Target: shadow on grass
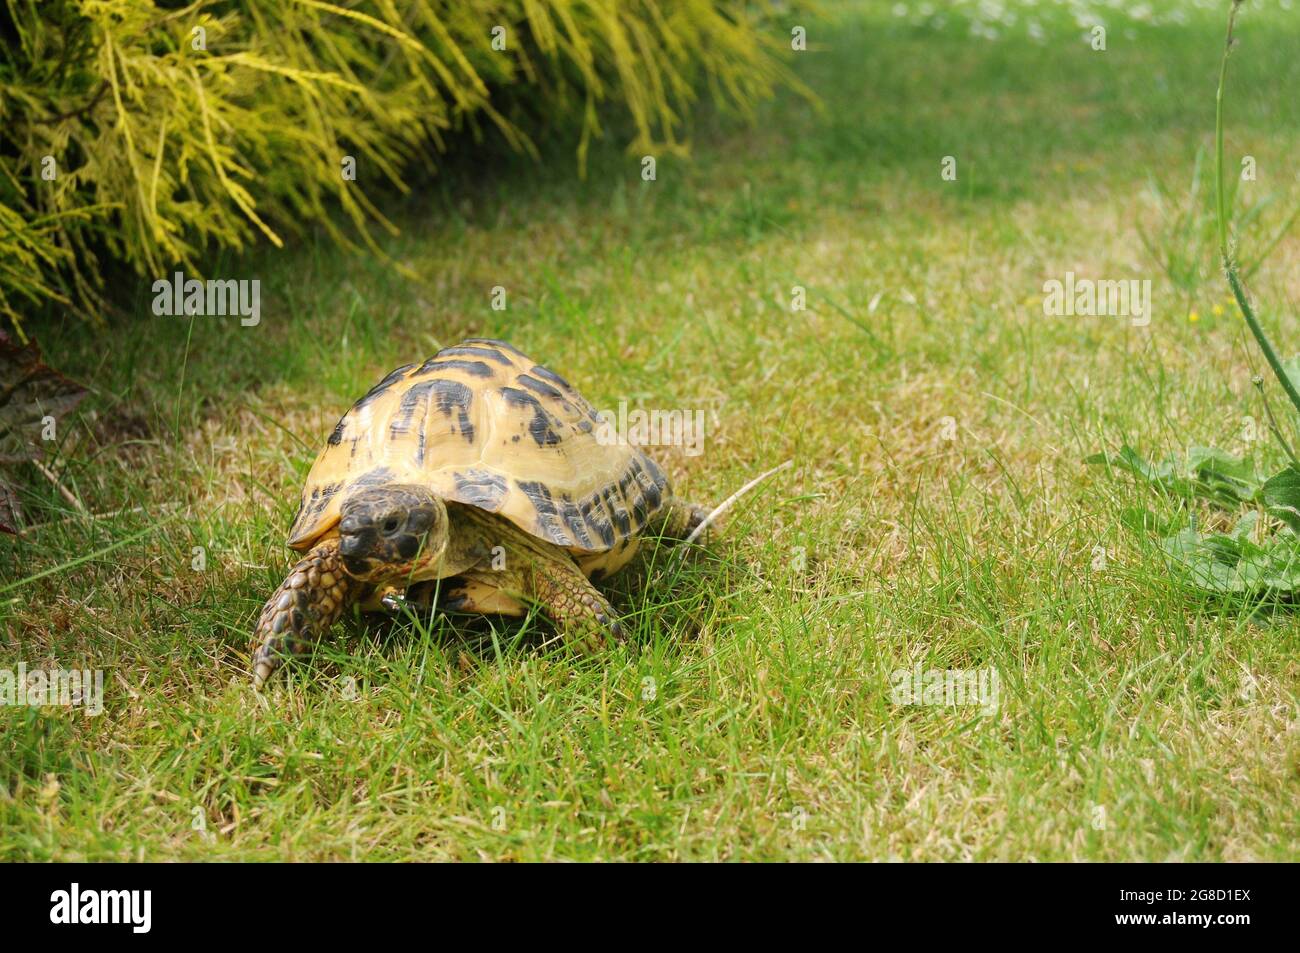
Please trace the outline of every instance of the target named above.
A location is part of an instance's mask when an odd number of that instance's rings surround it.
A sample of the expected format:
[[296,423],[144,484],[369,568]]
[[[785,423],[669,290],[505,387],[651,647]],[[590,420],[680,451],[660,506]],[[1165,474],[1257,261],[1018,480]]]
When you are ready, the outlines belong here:
[[[400,612],[353,613],[335,626],[307,657],[289,662],[275,677],[290,678],[303,685],[337,690],[341,680],[360,677],[369,682],[383,682],[386,669],[405,664],[416,651],[431,651],[446,674],[468,675],[481,666],[494,664],[499,657],[542,658],[568,656],[562,631],[538,610],[522,618],[444,610],[437,595],[430,606],[409,602]],[[708,548],[695,547],[681,558],[678,546],[656,546],[649,540],[631,564],[597,586],[610,600],[629,634],[622,643],[609,646],[609,652],[634,654],[649,650],[657,641],[671,653],[699,637],[700,621],[716,611],[717,593],[726,591],[721,579],[739,568]],[[585,662],[601,665],[602,656],[590,656]]]

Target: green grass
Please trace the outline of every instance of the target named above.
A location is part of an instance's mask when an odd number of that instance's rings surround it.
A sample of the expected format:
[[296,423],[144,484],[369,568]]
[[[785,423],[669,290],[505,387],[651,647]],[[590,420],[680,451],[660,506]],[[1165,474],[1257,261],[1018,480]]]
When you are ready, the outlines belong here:
[[[1192,192],[1197,155],[1210,149],[1225,7],[1186,7],[1183,21],[1141,22],[1106,6],[1108,50],[1094,53],[1069,8],[1041,4],[990,39],[970,33],[974,4],[924,18],[870,2],[809,25],[810,50],[793,61],[826,106],[820,114],[793,95],[771,104],[753,129],[696,116],[690,160],[661,158],[655,183],[641,182],[639,157],[604,148],[580,181],[570,151],[453,173],[394,211],[404,231],[385,248],[422,277],[410,283],[325,243],[221,263],[214,273],[263,280],[263,324],[152,317],[147,287],[121,293],[124,313],[99,334],[50,320],[30,325],[54,363],[95,388],[52,466],[97,520],[78,518],[48,481],[27,473],[28,537],[0,540],[1,667],[57,663],[105,670],[105,714],[0,707],[0,857],[7,859],[615,859],[1208,860],[1295,859],[1300,841],[1297,625],[1292,613],[1263,616],[1178,590],[1149,543],[1121,526],[1126,507],[1175,508],[1081,463],[1089,453],[1127,441],[1152,456],[1195,443],[1242,451],[1243,418],[1265,419],[1250,377],[1263,369],[1217,275],[1209,179]],[[741,505],[710,544],[675,573],[644,562],[612,581],[611,596],[636,633],[632,645],[592,659],[541,646],[545,625],[453,619],[347,624],[262,701],[248,688],[248,639],[255,614],[290,562],[282,543],[304,473],[340,413],[386,371],[472,333],[503,337],[571,379],[597,406],[700,407],[714,411],[703,455],[656,450],[683,497],[713,502],[785,458],[796,462]],[[1260,179],[1241,185],[1238,206],[1268,200],[1245,234],[1254,249],[1300,200],[1294,157],[1300,147],[1300,22],[1272,5],[1243,16],[1229,99],[1228,156],[1255,155]],[[1045,318],[1041,285],[1065,274],[1152,279],[1155,316],[1147,329],[1118,318]],[[891,672],[995,667],[1002,681],[999,711],[893,704]],[[1252,280],[1266,323],[1283,353],[1295,351],[1300,239],[1287,237]],[[508,311],[489,309],[492,286],[508,289]],[[790,310],[791,286],[807,288],[808,310]],[[945,155],[957,157],[958,181],[940,179]],[[198,545],[210,547],[204,572],[190,568]],[[212,837],[192,831],[196,807]]]

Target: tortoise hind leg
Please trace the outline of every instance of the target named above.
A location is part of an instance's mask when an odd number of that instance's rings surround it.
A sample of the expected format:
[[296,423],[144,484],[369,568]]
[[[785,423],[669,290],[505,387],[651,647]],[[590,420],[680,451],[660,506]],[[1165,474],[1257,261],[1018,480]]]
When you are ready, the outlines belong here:
[[709,509],[681,500],[673,499],[656,517],[651,520],[646,529],[647,535],[660,537],[665,540],[676,541],[683,541],[688,538],[709,514]]

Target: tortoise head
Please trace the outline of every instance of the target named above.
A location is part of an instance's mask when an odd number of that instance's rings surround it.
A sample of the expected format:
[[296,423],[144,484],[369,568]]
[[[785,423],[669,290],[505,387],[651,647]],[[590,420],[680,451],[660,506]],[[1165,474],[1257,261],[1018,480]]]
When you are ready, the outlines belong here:
[[448,545],[448,518],[445,503],[425,487],[414,485],[387,485],[359,489],[344,500],[341,507],[339,529],[339,552],[348,573],[359,580],[378,583],[400,583],[435,577],[437,564],[441,561]]

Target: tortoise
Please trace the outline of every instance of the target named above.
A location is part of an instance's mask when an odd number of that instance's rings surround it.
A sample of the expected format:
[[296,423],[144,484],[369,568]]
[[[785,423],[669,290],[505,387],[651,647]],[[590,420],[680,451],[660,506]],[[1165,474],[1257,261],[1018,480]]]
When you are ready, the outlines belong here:
[[260,689],[285,659],[301,655],[356,603],[364,612],[394,606],[401,594],[414,603],[426,602],[436,589],[441,609],[521,616],[532,603],[550,617],[575,649],[591,653],[625,637],[615,611],[591,581],[613,573],[631,561],[643,536],[683,540],[702,522],[704,510],[674,499],[666,473],[638,447],[608,439],[600,415],[567,381],[501,340],[471,338],[440,351],[423,363],[398,366],[355,403],[339,421],[308,474],[286,545],[304,555],[264,606],[254,632],[253,685]]

